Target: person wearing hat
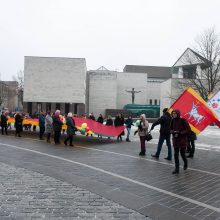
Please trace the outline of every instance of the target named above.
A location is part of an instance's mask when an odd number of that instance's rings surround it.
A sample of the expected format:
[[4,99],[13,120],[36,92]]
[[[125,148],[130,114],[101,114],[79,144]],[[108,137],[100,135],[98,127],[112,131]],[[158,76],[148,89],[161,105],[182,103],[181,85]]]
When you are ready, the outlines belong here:
[[155,126],[160,125],[160,134],[157,149],[156,153],[151,155],[153,157],[157,159],[159,159],[160,154],[164,140],[166,140],[166,144],[168,148],[168,156],[163,159],[165,159],[171,161],[172,159],[172,153],[170,137],[171,136],[170,131],[170,126],[172,118],[171,117],[170,113],[168,112],[168,108],[164,108],[163,110],[163,114],[157,121],[152,124],[151,129],[152,130],[153,130]]

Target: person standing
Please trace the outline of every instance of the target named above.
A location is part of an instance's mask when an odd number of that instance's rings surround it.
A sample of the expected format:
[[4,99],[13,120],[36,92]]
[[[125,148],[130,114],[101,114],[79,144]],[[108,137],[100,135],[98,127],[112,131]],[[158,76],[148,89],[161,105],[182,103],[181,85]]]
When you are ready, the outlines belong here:
[[138,130],[137,130],[140,140],[141,148],[141,152],[138,154],[141,156],[145,156],[146,154],[146,148],[145,139],[146,135],[148,132],[149,123],[148,122],[146,119],[146,118],[145,114],[141,114],[140,117],[140,124],[138,126]]
[[69,142],[69,146],[73,146],[72,142],[73,140],[73,135],[75,135],[75,122],[73,118],[73,116],[71,112],[69,112],[67,116],[66,122],[67,128],[67,137],[64,141],[64,144],[67,145],[68,140]]
[[173,142],[174,152],[175,166],[175,170],[171,173],[176,174],[180,173],[179,172],[179,152],[184,162],[183,170],[184,169],[185,171],[188,167],[188,164],[187,159],[185,153],[188,142],[188,140],[187,136],[190,130],[190,128],[189,124],[185,119],[180,117],[180,111],[176,109],[177,110],[173,110],[171,115],[172,117],[171,125],[170,127],[170,131],[173,136]]
[[45,131],[47,135],[47,141],[48,143],[52,142],[50,140],[51,135],[53,131],[53,120],[51,114],[51,113],[52,112],[48,111],[46,116],[45,119]]
[[188,135],[188,141],[187,152],[190,154],[186,157],[188,158],[192,158],[194,157],[195,149],[195,140],[197,140],[197,137],[195,133],[191,130]]
[[170,127],[171,121],[172,119],[170,113],[166,110],[168,110],[168,108],[164,108],[163,110],[163,114],[157,121],[152,124],[151,129],[152,130],[153,130],[155,126],[160,125],[160,134],[157,149],[156,153],[151,155],[153,157],[157,159],[159,159],[160,154],[164,140],[166,140],[166,144],[168,148],[168,156],[165,158],[163,158],[171,161],[172,159],[172,153],[170,137]]
[[[97,120],[98,123],[103,124],[104,120],[104,119],[102,115],[103,114],[100,114]],[[102,136],[98,134],[99,135],[97,136],[102,138]]]
[[22,127],[23,118],[22,117],[21,112],[17,112],[15,116],[15,129],[16,127],[15,136],[19,135],[17,136],[20,137],[21,137]]
[[126,141],[129,142],[130,142],[130,138],[129,140],[130,135],[131,127],[133,124],[133,120],[131,114],[130,116],[129,114],[128,119],[125,120],[125,122],[127,130],[127,136]]
[[[122,126],[124,125],[124,117],[122,116],[123,115],[119,113],[116,117],[114,123],[115,127]],[[117,140],[118,142],[119,140],[122,141],[122,135],[124,135],[124,131],[122,131],[122,133],[118,135]]]
[[39,135],[39,139],[42,140],[43,140],[43,136],[45,131],[45,116],[44,112],[41,112],[39,115],[38,119],[39,125],[39,130],[40,128]]
[[54,140],[55,144],[60,144],[60,137],[62,128],[62,124],[63,124],[61,120],[60,119],[60,110],[56,110],[56,111],[53,117],[53,124],[54,136]]
[[3,136],[4,134],[4,130],[5,132],[5,134],[8,135],[7,129],[8,127],[7,120],[8,122],[8,112],[4,112],[1,116],[1,124],[2,130],[1,131]]
[[108,115],[107,118],[106,122],[106,126],[113,126],[113,121],[111,115]]
[[[106,122],[106,126],[113,126],[113,121],[111,115],[108,115],[107,118]],[[107,138],[110,139],[110,137]]]

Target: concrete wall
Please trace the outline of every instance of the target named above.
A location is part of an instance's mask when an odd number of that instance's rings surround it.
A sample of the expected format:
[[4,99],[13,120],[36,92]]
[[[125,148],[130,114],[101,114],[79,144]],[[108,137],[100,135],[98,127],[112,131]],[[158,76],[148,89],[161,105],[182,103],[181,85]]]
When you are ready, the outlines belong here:
[[45,102],[68,103],[81,103],[85,104],[86,88],[86,62],[84,58],[60,58],[38,57],[25,57],[24,72],[24,102]]
[[89,81],[88,84],[89,89],[88,94],[88,103],[89,107],[87,113],[92,112],[93,112],[96,118],[100,113],[104,115],[105,113],[105,109],[115,109],[116,107],[117,93],[117,73],[113,71],[100,71],[96,70],[98,71],[89,71],[88,73],[88,77]]
[[[152,105],[160,105],[161,99],[160,95],[161,91],[161,86],[162,80],[154,79],[156,80],[150,79],[148,79],[147,88],[147,94],[146,96],[147,100],[147,104],[151,105],[150,104],[150,100],[152,100]],[[156,102],[158,104],[155,104],[155,100]]]
[[146,104],[147,102],[147,74],[145,73],[134,73],[122,72],[118,72],[117,75],[117,107],[118,109],[122,109],[126,104],[131,104],[132,102],[132,97],[131,93],[126,92],[129,91],[131,91],[133,87],[135,90],[136,91],[141,91],[140,93],[136,93],[135,95],[135,99],[134,103],[137,104]]

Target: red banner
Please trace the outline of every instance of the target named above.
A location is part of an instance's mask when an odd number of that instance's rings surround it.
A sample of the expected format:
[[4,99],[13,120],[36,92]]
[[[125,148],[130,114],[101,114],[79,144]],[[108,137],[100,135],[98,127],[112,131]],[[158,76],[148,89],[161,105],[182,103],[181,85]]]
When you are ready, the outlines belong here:
[[217,117],[207,104],[202,98],[202,97],[197,94],[190,86],[189,88],[182,93],[182,94],[170,108],[169,112],[170,112],[175,109],[179,109],[181,112],[181,117],[185,118],[189,123],[192,130],[197,134],[198,134],[202,131],[210,124],[217,121]]
[[74,117],[75,122],[76,126],[80,127],[83,123],[86,123],[88,127],[89,127],[91,131],[97,134],[105,136],[117,136],[123,132],[125,128],[125,126],[117,126],[119,127],[111,126],[107,126],[103,124],[97,122],[93,120],[84,118],[80,118]]

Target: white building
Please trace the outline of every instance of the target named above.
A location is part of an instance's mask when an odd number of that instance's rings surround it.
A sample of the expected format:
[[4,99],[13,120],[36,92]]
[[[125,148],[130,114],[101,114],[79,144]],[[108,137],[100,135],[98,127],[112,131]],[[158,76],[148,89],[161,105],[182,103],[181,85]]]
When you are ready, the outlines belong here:
[[72,111],[79,114],[83,114],[85,112],[86,92],[86,62],[84,58],[79,58],[37,57],[32,57],[29,56],[25,57],[24,72],[24,110],[31,113],[35,112],[45,111],[49,110],[54,111],[58,109],[65,113]]
[[124,72],[110,71],[103,67],[95,70],[88,71],[88,104],[88,112],[93,112],[97,117],[100,113],[105,115],[105,109],[122,109],[127,104],[132,104],[132,95],[131,92],[133,87],[135,92],[136,91],[134,100],[135,104],[146,104],[147,100],[146,98],[147,88],[147,73],[132,73]]

